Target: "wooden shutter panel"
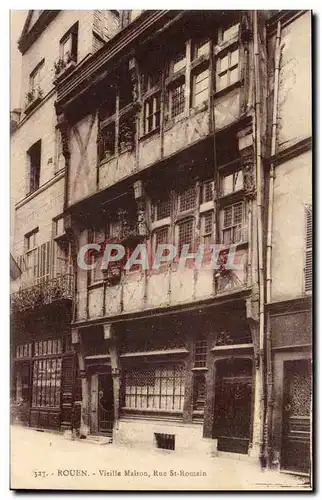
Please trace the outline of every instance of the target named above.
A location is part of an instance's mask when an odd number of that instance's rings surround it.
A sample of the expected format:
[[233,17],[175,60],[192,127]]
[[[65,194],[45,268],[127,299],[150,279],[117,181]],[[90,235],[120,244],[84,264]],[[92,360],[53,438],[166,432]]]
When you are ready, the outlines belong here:
[[306,215],[306,249],[305,270],[305,292],[308,292],[312,290],[312,206],[310,205],[306,207],[305,211]]

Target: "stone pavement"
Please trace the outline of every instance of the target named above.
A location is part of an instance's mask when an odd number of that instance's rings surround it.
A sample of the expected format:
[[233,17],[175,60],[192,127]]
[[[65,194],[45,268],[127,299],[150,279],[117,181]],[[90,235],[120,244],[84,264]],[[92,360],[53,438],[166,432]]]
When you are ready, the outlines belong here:
[[246,461],[223,457],[201,458],[190,454],[159,450],[146,450],[118,446],[111,444],[101,444],[84,440],[71,440],[59,434],[38,431],[17,426],[11,426],[11,489],[58,489],[73,490],[77,489],[92,490],[232,490],[256,490],[260,491],[271,489],[282,491],[289,490],[311,490],[306,478],[274,471],[261,471],[258,464]]

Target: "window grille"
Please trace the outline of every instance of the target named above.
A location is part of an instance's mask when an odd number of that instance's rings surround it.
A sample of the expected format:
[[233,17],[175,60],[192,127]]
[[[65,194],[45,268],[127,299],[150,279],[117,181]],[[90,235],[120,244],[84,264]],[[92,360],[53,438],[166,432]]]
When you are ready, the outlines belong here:
[[170,198],[165,198],[167,199],[162,199],[157,201],[154,207],[155,209],[154,216],[155,220],[161,220],[170,216]]
[[217,86],[216,90],[219,91],[233,84],[238,81],[239,77],[239,49],[237,48],[230,51],[217,59]]
[[202,338],[204,339],[200,339],[196,340],[195,345],[195,359],[194,366],[199,368],[202,367],[206,367],[207,353],[207,338]]
[[305,292],[310,292],[312,289],[312,206],[308,205],[305,210],[306,218],[306,247],[305,268]]
[[184,212],[193,208],[195,208],[196,204],[196,191],[195,186],[191,186],[181,193],[179,195],[179,212]]
[[178,226],[178,255],[180,255],[183,245],[188,244],[192,247],[193,239],[193,221],[194,220],[190,219],[180,223]]
[[242,202],[223,208],[223,227],[222,231],[223,243],[226,244],[239,243],[243,237],[242,230],[244,214],[243,213],[243,203]]
[[209,83],[209,69],[207,68],[193,76],[193,84],[192,101],[193,99],[192,105],[197,106],[203,102],[208,100],[208,96],[209,92],[208,93]]
[[134,368],[126,372],[124,384],[124,403],[127,408],[136,409],[148,409],[164,411],[171,410],[182,411],[184,399],[184,367],[178,364],[176,365],[153,366],[145,368]]
[[185,104],[185,83],[180,83],[180,84],[174,87],[171,91],[171,116],[172,118],[177,116],[184,112]]
[[170,434],[156,433],[155,432],[155,436],[156,444],[157,448],[171,450],[175,450],[175,435]]
[[213,201],[214,197],[214,181],[212,180],[208,180],[203,183],[202,198],[202,203]]
[[59,358],[49,359],[35,360],[33,363],[32,399],[32,407],[60,407],[61,380],[62,368],[62,360]]

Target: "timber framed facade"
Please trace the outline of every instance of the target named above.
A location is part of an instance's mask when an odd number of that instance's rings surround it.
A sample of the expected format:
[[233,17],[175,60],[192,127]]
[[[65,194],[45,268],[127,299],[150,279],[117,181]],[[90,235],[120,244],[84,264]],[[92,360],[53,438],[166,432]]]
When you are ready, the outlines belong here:
[[[115,443],[179,450],[197,450],[208,455],[229,452],[245,455],[270,465],[308,472],[310,465],[310,414],[301,415],[297,400],[310,404],[310,338],[309,276],[294,297],[290,278],[282,291],[273,284],[278,281],[279,251],[289,251],[279,236],[281,212],[272,207],[281,205],[278,189],[283,193],[283,180],[270,182],[282,164],[310,151],[310,129],[294,138],[284,138],[291,98],[282,88],[291,71],[299,73],[300,63],[295,68],[288,53],[282,80],[277,59],[282,36],[292,37],[302,23],[309,34],[309,12],[233,11],[123,11],[120,16],[121,29],[95,53],[83,59],[55,82],[57,126],[61,134],[64,163],[64,233],[69,246],[74,279],[71,331],[71,347],[77,372],[73,401],[81,406],[81,434],[112,436]],[[170,243],[179,250],[187,244],[191,253],[196,252],[199,244],[221,244],[217,270],[209,269],[210,252],[204,254],[200,269],[188,258],[182,270],[176,257],[157,269],[116,265],[102,272],[99,268],[106,243],[122,243],[129,258],[137,244],[144,244],[151,263],[159,243]],[[91,255],[92,270],[86,271],[77,266],[78,249],[89,243],[98,243],[102,250]],[[294,425],[295,420],[306,428],[295,445],[284,425]],[[232,244],[236,248],[235,259],[239,270],[227,270],[227,253]],[[282,389],[289,394],[290,417],[283,417]],[[295,449],[307,457],[305,466],[289,461]],[[304,343],[293,341],[303,327],[308,334]],[[282,123],[276,139],[276,105],[280,111]],[[300,194],[301,202],[310,205],[310,188]],[[301,174],[294,176],[292,187],[296,193]],[[306,247],[306,269],[309,273],[310,245]],[[303,304],[298,321],[291,311]],[[307,158],[301,168],[311,170]],[[293,153],[284,148],[290,142]],[[293,205],[295,215],[300,207]]]

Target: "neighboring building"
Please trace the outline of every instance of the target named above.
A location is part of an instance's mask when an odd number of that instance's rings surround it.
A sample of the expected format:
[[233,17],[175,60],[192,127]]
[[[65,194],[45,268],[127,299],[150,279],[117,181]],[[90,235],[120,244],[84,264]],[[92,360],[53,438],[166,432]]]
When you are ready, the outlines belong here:
[[62,152],[63,148],[55,114],[56,84],[76,66],[82,64],[84,60],[116,32],[118,25],[118,14],[108,11],[29,11],[18,46],[22,54],[21,109],[14,111],[11,116],[11,202],[12,206],[11,227],[11,253],[22,273],[12,284],[11,306],[12,320],[11,338],[12,350],[11,391],[14,416],[32,426],[51,428],[70,428],[72,402],[77,394],[75,354],[72,350],[70,324],[72,317],[73,276],[70,247],[63,225],[65,178],[65,162]]
[[276,95],[277,114],[276,121],[271,113],[268,126],[270,139],[276,125],[276,140],[271,150],[272,157],[267,162],[267,184],[269,192],[268,215],[267,305],[268,373],[272,372],[272,380],[268,375],[268,454],[270,459],[281,468],[308,472],[310,468],[310,441],[312,377],[311,359],[312,339],[311,310],[312,276],[312,114],[311,87],[312,62],[311,51],[311,12],[282,12],[271,18],[268,27],[268,44],[270,56],[269,72],[270,106],[273,111],[274,91],[274,55],[278,61]]
[[[32,134],[40,134],[31,118],[49,103],[43,115],[52,133],[56,125],[63,142],[57,149],[61,163],[61,189],[56,196],[48,191],[59,185],[48,176],[43,198],[52,200],[50,210],[31,205],[30,196],[16,205],[15,256],[22,253],[23,238],[35,238],[42,219],[47,230],[54,220],[66,249],[66,266],[74,272],[73,309],[69,301],[65,330],[55,325],[46,312],[46,323],[38,328],[37,349],[40,336],[48,350],[43,329],[53,324],[56,331],[65,332],[70,354],[61,354],[62,359],[73,359],[73,377],[68,375],[68,401],[64,400],[64,387],[60,401],[70,414],[73,401],[81,404],[81,434],[112,435],[115,443],[208,453],[233,452],[292,469],[300,467],[290,460],[291,453],[303,453],[309,445],[309,414],[298,414],[292,398],[288,417],[283,416],[283,379],[289,395],[303,395],[307,405],[310,371],[307,362],[311,340],[309,304],[306,294],[309,290],[309,230],[306,247],[301,216],[310,213],[310,100],[309,55],[310,12],[235,11],[112,11],[105,19],[120,18],[121,29],[95,53],[64,65],[50,99],[28,116]],[[197,252],[199,244],[221,244],[217,270],[210,269],[211,251],[205,251],[198,270],[190,256],[182,268],[178,256],[155,270],[152,265],[159,244],[174,244],[178,251]],[[122,244],[129,260],[138,244],[144,245],[150,262],[149,270],[136,263],[128,269],[123,260],[101,271],[100,265],[107,242]],[[27,152],[31,159],[39,158],[39,136],[25,146],[15,138],[23,131],[23,121],[14,134],[13,155]],[[95,265],[91,271],[80,268],[77,259],[79,249],[90,243],[97,243],[101,249],[87,254],[87,262]],[[285,428],[296,421],[304,426],[305,438],[296,449],[289,432],[282,430],[282,417]],[[276,28],[281,29],[281,67],[274,73]],[[43,39],[51,39],[50,28],[72,13],[62,11],[44,30]],[[228,269],[227,257],[234,244],[236,269]],[[27,385],[31,404],[42,382]],[[75,46],[75,21],[69,23],[70,48]],[[61,428],[70,428],[70,421],[61,416]],[[38,168],[28,182],[39,183]],[[38,361],[29,356],[28,369]],[[271,135],[277,131],[276,149]],[[305,288],[301,283],[306,268]],[[298,98],[298,88],[306,88]],[[56,40],[66,40],[61,33]]]

